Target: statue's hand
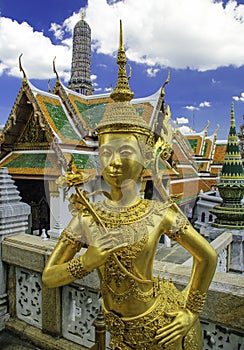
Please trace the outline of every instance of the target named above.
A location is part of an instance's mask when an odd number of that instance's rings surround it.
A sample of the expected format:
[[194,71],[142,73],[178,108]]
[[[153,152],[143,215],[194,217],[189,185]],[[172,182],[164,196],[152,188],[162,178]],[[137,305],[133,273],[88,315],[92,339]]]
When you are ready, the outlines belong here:
[[87,250],[82,256],[82,260],[84,265],[88,270],[92,270],[104,264],[110,255],[111,254],[116,250],[121,247],[125,245],[126,244],[118,244],[117,238],[110,234],[112,233],[109,233],[95,239],[89,246]]
[[166,326],[158,330],[155,339],[160,345],[168,346],[186,335],[197,319],[199,314],[195,314],[190,311],[191,310],[186,309],[175,312],[167,313],[166,314],[166,315],[173,318],[172,322]]

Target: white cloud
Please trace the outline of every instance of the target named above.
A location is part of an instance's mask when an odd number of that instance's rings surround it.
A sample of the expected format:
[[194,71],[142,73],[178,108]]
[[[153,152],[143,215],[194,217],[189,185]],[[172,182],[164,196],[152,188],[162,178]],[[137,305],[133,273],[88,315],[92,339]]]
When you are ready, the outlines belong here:
[[148,67],[146,71],[148,76],[151,77],[155,77],[159,71],[159,69],[158,68]]
[[202,101],[204,102],[200,102],[198,106],[188,105],[184,107],[182,108],[184,108],[191,111],[196,111],[200,109],[200,108],[211,107],[211,103],[208,101]]
[[94,81],[97,79],[97,75],[93,74],[91,76],[91,80]]
[[233,96],[233,99],[238,102],[238,101],[243,102],[244,102],[244,92],[243,92],[239,95],[241,96]]
[[104,92],[111,92],[112,90],[112,86],[108,87],[107,86],[104,90]]
[[188,124],[189,123],[189,119],[185,117],[180,117],[176,119],[177,123],[180,124]]
[[88,0],[87,15],[87,20],[92,29],[92,37],[94,42],[93,49],[99,52],[112,55],[117,49],[118,43],[118,36],[119,18],[122,18],[128,59],[141,63],[146,63],[152,67],[156,65],[177,68],[184,68],[188,67],[202,71],[232,64],[236,66],[244,65],[244,36],[239,34],[244,31],[244,5],[231,0],[224,6],[222,1],[190,0],[166,0],[162,1],[154,0],[143,0],[139,1],[129,0],[118,1],[114,4],[108,4],[106,0]]
[[188,110],[195,111],[195,110],[199,110],[199,108],[195,106],[190,105],[188,106],[182,107]]
[[201,102],[199,105],[200,108],[209,107],[211,107],[211,103],[208,101],[203,101],[205,102]]
[[[125,46],[128,59],[148,66],[148,74],[155,75],[159,67],[166,66],[170,68],[181,69],[188,68],[202,70],[214,69],[218,67],[233,65],[238,67],[244,65],[244,35],[240,35],[244,30],[244,5],[231,0],[224,6],[223,1],[191,0],[163,0],[143,0],[139,1],[131,0],[88,0],[86,11],[86,19],[91,28],[92,38],[92,48],[98,52],[114,56],[118,46],[119,28],[119,18],[123,20]],[[50,29],[59,44],[54,45],[50,39],[42,32],[38,32],[26,22],[19,23],[9,18],[0,17],[0,75],[6,72],[10,75],[21,76],[18,67],[18,56],[23,53],[23,65],[29,78],[47,79],[54,76],[52,69],[53,57],[57,57],[56,64],[58,73],[66,79],[69,71],[72,54],[72,32],[75,25],[80,19],[80,13],[74,13],[62,23],[50,23]],[[213,79],[211,83],[217,83]]]
[[62,26],[58,24],[54,23],[51,23],[50,31],[54,33],[55,38],[60,40],[63,39],[64,33],[63,29],[62,31]]
[[0,74],[6,73],[12,76],[21,77],[22,75],[19,70],[18,63],[18,58],[21,53],[23,53],[22,62],[23,67],[26,72],[28,78],[47,79],[54,77],[52,66],[53,59],[56,55],[56,66],[60,76],[67,80],[67,73],[70,69],[71,57],[71,48],[64,44],[54,45],[49,38],[45,36],[42,32],[35,31],[29,24],[25,22],[19,23],[16,21],[9,18],[0,17],[0,31],[1,35],[0,46]]
[[221,82],[217,80],[216,81],[213,77],[211,80],[212,84],[215,84],[213,85],[218,84]]
[[179,128],[180,132],[183,134],[185,134],[192,133],[192,129],[189,127],[185,125],[184,125],[180,127]]

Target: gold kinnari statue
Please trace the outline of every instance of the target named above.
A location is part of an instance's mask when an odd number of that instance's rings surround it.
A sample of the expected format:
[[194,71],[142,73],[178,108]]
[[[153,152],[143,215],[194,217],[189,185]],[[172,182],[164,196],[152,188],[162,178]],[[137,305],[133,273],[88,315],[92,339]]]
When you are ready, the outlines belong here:
[[[130,102],[133,96],[129,86],[125,68],[126,61],[121,29],[118,56],[118,82],[111,96],[114,102],[110,104],[103,119],[97,127],[100,150],[101,171],[104,179],[111,189],[105,200],[92,204],[88,202],[86,194],[80,190],[79,186],[82,182],[74,175],[74,186],[78,193],[72,197],[72,203],[77,208],[70,223],[64,230],[46,265],[43,274],[43,283],[50,288],[65,285],[85,276],[97,268],[101,283],[103,306],[107,327],[111,335],[111,348],[118,350],[136,349],[141,350],[198,350],[202,349],[202,337],[199,320],[199,315],[204,305],[206,294],[216,268],[217,256],[210,244],[199,234],[193,228],[176,204],[163,193],[164,202],[142,199],[138,196],[137,184],[149,160],[155,158],[155,154],[162,154],[165,158],[169,156],[169,144],[166,133],[164,138],[158,138],[157,143],[153,133],[147,124],[138,114]],[[162,234],[165,234],[188,250],[193,255],[193,266],[190,280],[184,291],[180,292],[171,281],[165,281],[153,276],[153,264],[157,245]],[[72,171],[63,180],[72,185]],[[84,254],[74,257],[84,245],[88,247]]]

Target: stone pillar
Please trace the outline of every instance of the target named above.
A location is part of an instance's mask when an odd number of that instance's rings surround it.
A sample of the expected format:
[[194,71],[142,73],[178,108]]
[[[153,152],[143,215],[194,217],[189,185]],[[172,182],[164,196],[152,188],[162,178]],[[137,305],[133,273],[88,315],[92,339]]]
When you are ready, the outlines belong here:
[[55,181],[56,180],[51,180],[47,183],[49,183],[50,203],[50,229],[53,230],[51,229],[55,226],[57,219],[60,215],[59,209],[60,203],[59,205],[60,200],[60,196],[59,189]]
[[50,182],[49,180],[50,203],[50,229],[48,233],[51,239],[55,240],[59,240],[58,239],[62,231],[67,224],[68,224],[72,217],[69,211],[68,206],[69,202],[67,199],[63,198],[63,190],[59,189],[55,181],[51,180]]
[[[14,184],[14,182],[8,172],[7,168],[0,168],[0,245],[5,237],[15,234],[26,233],[28,226],[28,217],[30,214],[31,210],[29,205],[25,203],[21,202],[21,197],[19,196],[19,192]],[[8,305],[7,300],[6,272],[6,267],[2,261],[2,254],[0,249],[0,331],[5,328],[5,322],[9,316],[7,306]]]

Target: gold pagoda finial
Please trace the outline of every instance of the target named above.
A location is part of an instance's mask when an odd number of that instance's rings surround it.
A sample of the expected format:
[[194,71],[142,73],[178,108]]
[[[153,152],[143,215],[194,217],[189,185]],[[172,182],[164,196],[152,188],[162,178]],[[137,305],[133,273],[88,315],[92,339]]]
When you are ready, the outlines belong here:
[[85,18],[85,9],[82,9],[81,14],[81,19],[84,20]]
[[231,127],[235,127],[235,119],[234,108],[234,104],[232,101],[231,108]]
[[19,57],[19,68],[20,70],[23,74],[23,83],[26,83],[27,81],[27,77],[25,72],[22,66],[21,58],[23,55],[23,53],[21,53]]
[[110,95],[110,96],[114,101],[118,102],[122,102],[129,101],[133,98],[134,94],[130,89],[127,76],[126,73],[126,57],[124,47],[123,37],[122,26],[122,22],[120,19],[120,27],[119,46],[117,59],[118,69],[118,80],[116,84],[115,88]]

